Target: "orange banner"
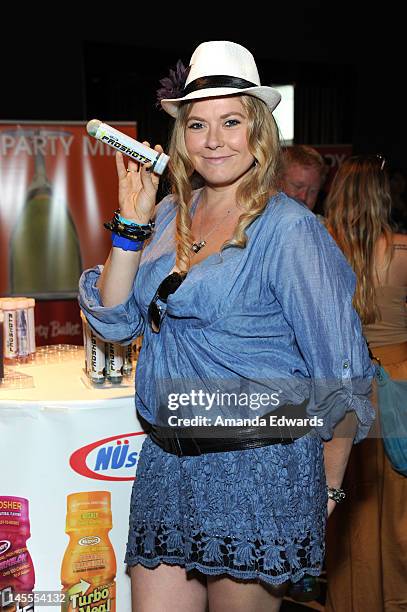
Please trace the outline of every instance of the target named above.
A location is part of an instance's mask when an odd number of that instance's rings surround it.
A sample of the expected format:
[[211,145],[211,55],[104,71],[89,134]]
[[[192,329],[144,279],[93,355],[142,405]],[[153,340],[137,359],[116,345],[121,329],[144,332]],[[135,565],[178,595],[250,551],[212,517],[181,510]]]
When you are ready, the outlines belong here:
[[[27,296],[36,298],[36,320],[41,320],[41,330],[37,329],[38,343],[45,344],[65,342],[80,343],[79,311],[76,301],[78,281],[81,271],[105,260],[110,247],[110,235],[103,227],[103,221],[110,220],[117,201],[117,184],[113,149],[87,135],[85,122],[48,123],[26,122],[16,123],[2,122],[0,126],[0,253],[1,260],[0,277],[0,296]],[[131,137],[136,137],[136,124],[109,122]],[[48,322],[53,322],[49,329],[42,313],[42,304],[45,300]],[[58,300],[58,309],[52,314],[52,304]]]

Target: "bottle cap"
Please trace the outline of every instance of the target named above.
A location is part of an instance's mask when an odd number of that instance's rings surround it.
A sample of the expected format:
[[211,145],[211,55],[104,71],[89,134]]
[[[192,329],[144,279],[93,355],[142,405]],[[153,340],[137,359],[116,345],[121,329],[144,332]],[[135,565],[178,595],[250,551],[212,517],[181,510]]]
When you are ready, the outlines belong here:
[[14,303],[15,303],[15,308],[18,309],[27,309],[28,307],[28,299],[26,298],[19,298],[21,299],[16,299]]
[[25,535],[27,538],[30,537],[29,509],[29,503],[27,499],[13,496],[0,496],[0,532],[5,531],[13,531]]
[[67,500],[66,533],[68,533],[73,530],[86,528],[97,527],[108,529],[112,529],[111,498],[111,494],[107,491],[93,491],[76,493],[68,495]]
[[18,301],[10,298],[3,300],[0,303],[0,307],[5,311],[15,310],[19,307],[17,305]]
[[167,165],[169,160],[169,156],[163,153],[161,153],[159,157],[157,159],[154,166],[154,172],[161,175],[164,171]]

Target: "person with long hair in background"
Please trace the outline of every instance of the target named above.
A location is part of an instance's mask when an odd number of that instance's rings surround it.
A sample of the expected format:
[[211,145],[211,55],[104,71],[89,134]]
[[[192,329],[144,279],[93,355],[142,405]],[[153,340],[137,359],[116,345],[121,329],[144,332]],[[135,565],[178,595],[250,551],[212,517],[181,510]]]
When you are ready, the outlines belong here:
[[[394,612],[407,609],[407,478],[394,470],[384,450],[377,419],[375,427],[367,439],[352,449],[343,485],[348,492],[349,504],[337,509],[328,525],[326,565],[328,586],[326,612]],[[365,336],[374,357],[378,357],[392,378],[407,381],[407,235],[392,233],[390,225],[391,196],[384,158],[379,155],[357,155],[346,159],[335,176],[326,202],[325,213],[327,227],[346,257],[357,277],[354,305],[361,319]]]

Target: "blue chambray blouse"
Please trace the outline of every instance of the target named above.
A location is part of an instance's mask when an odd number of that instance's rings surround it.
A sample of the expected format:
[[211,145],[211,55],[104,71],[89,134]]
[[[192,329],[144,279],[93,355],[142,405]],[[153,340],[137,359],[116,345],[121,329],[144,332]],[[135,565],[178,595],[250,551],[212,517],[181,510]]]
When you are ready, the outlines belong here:
[[[358,421],[355,443],[366,437],[375,416],[368,398],[374,373],[362,333],[360,320],[352,305],[356,277],[332,238],[310,210],[281,192],[270,199],[263,213],[247,229],[248,242],[245,248],[229,247],[192,267],[182,285],[168,298],[165,317],[159,334],[153,333],[147,321],[148,307],[160,283],[172,270],[175,264],[175,222],[176,208],[172,196],[165,197],[157,207],[155,233],[143,251],[132,292],[124,303],[113,307],[103,307],[96,284],[102,267],[86,270],[80,280],[80,305],[94,331],[106,340],[127,343],[143,333],[143,343],[137,366],[136,383],[136,408],[148,422],[157,423],[159,406],[158,389],[164,380],[191,380],[205,388],[205,381],[221,379],[244,381],[246,386],[257,381],[276,381],[282,404],[300,404],[307,398],[307,415],[323,418],[317,432],[325,441],[332,437],[334,427],[348,411],[355,411]],[[194,193],[193,212],[199,199],[199,190]]]

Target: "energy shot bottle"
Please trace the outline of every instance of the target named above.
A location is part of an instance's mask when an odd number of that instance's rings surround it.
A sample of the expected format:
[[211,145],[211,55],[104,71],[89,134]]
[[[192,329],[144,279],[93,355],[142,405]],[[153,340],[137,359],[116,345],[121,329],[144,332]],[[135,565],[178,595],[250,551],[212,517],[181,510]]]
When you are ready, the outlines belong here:
[[78,610],[104,612],[116,612],[116,561],[113,547],[109,538],[109,532],[112,527],[111,500],[110,492],[104,491],[92,491],[72,494],[68,495],[67,502],[66,532],[69,536],[70,540],[63,559],[61,571],[61,580],[66,597],[66,601],[62,606],[63,612],[80,612]]
[[[28,500],[20,497],[6,496],[0,496],[0,610],[6,610],[10,612],[23,609],[28,612],[35,609],[32,604],[24,604],[24,595],[30,595],[34,589],[35,577],[33,563],[26,543],[30,536],[29,507]],[[16,594],[21,596],[20,603],[14,604]]]

